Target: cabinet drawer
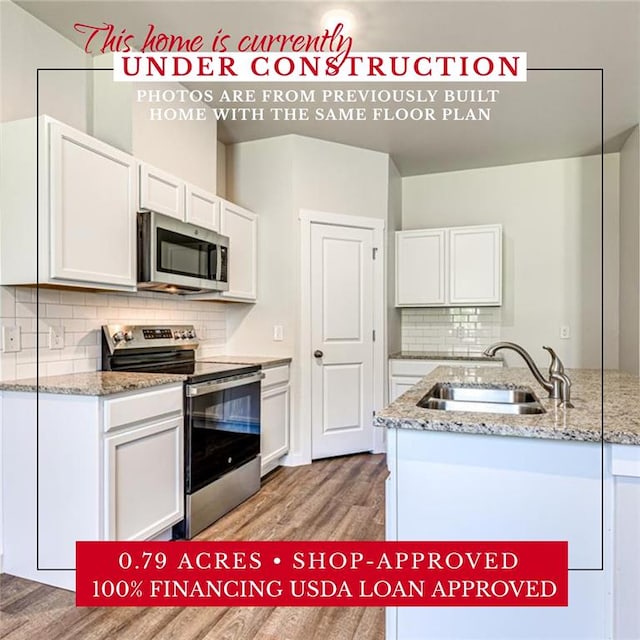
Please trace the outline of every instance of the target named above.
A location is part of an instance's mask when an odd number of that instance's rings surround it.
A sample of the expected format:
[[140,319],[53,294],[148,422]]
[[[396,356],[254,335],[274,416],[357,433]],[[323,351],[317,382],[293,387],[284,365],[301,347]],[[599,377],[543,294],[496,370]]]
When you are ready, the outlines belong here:
[[142,393],[138,393],[104,401],[104,430],[109,431],[125,425],[155,418],[167,414],[181,412],[183,407],[183,389],[181,384]]
[[265,377],[262,382],[263,388],[279,384],[288,383],[289,379],[289,366],[287,365],[265,369],[263,370]]
[[425,376],[439,366],[458,367],[470,368],[483,367],[503,367],[503,360],[488,361],[466,360],[417,360],[391,359],[389,362],[389,372],[391,376],[395,375],[404,376]]
[[411,376],[425,376],[443,363],[442,361],[424,360],[390,360],[390,375]]

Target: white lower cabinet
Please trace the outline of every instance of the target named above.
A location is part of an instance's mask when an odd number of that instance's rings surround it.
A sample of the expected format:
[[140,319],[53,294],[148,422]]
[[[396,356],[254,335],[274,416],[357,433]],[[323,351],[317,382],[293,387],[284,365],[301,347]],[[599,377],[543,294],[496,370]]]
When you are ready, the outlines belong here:
[[71,589],[75,582],[75,542],[91,540],[146,540],[165,532],[184,517],[183,479],[184,469],[182,382],[145,390],[104,396],[77,396],[39,392],[37,403],[35,392],[2,392],[2,499],[4,515],[3,570],[13,575]]
[[154,536],[179,521],[183,516],[183,419],[181,414],[170,419],[126,430],[105,438],[105,469],[106,509],[105,538],[112,540],[144,540]]
[[450,360],[402,359],[389,359],[389,403],[394,401],[432,371],[439,366],[472,368],[483,367],[503,367],[503,361]]
[[281,459],[289,450],[290,406],[289,365],[265,369],[265,378],[262,385],[261,420],[261,474],[264,475],[279,465]]

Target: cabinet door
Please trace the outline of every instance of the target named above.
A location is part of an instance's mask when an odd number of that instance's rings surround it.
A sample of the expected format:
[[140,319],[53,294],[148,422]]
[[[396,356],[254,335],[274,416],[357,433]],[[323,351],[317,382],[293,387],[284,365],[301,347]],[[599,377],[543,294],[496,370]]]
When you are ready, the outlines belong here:
[[52,279],[69,280],[99,285],[136,286],[135,252],[136,222],[136,166],[134,158],[91,137],[59,123],[52,122],[49,126],[50,236],[50,274]]
[[278,459],[289,451],[290,398],[290,389],[289,384],[264,390],[262,394],[261,413],[261,461],[263,474],[275,467]]
[[140,209],[160,213],[181,220],[185,220],[185,183],[178,178],[146,164],[140,164]]
[[184,471],[183,432],[183,419],[181,415],[173,418],[130,430],[105,438],[106,506],[105,539],[110,540],[144,540],[156,535],[182,519],[184,514],[183,475]]
[[229,202],[223,200],[221,216],[221,233],[230,238],[228,266],[229,290],[221,294],[226,298],[233,298],[250,301],[255,301],[257,296],[257,230],[258,218],[256,214]]
[[203,190],[191,185],[187,185],[186,190],[186,221],[193,224],[215,231],[219,231],[220,227],[220,198]]
[[452,228],[449,232],[450,275],[449,280],[449,298],[451,305],[500,305],[502,284],[501,247],[501,225]]
[[395,401],[399,396],[403,394],[423,378],[420,376],[411,377],[407,376],[393,376],[390,378],[389,393],[389,402]]
[[396,306],[437,306],[446,304],[446,280],[445,276],[446,256],[445,230],[439,229],[396,232]]

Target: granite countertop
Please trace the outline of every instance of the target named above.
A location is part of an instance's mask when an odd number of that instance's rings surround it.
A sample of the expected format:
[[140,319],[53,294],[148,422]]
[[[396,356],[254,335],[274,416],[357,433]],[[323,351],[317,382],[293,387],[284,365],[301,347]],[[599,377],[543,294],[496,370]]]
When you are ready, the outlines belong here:
[[[604,435],[605,442],[640,445],[640,379],[630,374],[614,370],[604,370],[604,406],[602,402],[602,370],[576,369],[567,371],[572,383],[571,400],[576,407],[569,409],[558,408],[557,401],[548,398],[527,368],[479,368],[474,371],[460,367],[440,366],[376,415],[374,425],[395,428],[565,440],[599,442]],[[527,386],[535,393],[546,410],[544,414],[522,415],[434,410],[419,408],[416,404],[436,382],[447,382]],[[604,432],[602,428],[602,412],[604,408]]]
[[389,355],[389,359],[424,360],[445,360],[475,361],[486,361],[490,362],[495,361],[503,361],[500,355],[493,357],[486,356],[481,353],[471,354],[465,354],[455,353],[450,350],[439,350],[437,351],[401,351]]
[[229,364],[237,364],[256,365],[260,366],[264,369],[291,363],[292,357],[272,356],[247,356],[225,355],[219,356],[211,356],[197,359],[202,362],[207,362]]
[[171,383],[183,382],[186,376],[182,375],[145,373],[111,372],[93,372],[43,377],[38,379],[28,379],[0,382],[0,391],[38,392],[70,395],[103,396],[144,389]]

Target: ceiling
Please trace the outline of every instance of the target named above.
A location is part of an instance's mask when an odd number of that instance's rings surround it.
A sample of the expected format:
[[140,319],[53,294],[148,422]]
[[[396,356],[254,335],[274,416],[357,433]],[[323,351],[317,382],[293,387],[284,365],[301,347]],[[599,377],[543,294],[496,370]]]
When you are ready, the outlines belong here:
[[[545,2],[505,1],[490,2],[428,1],[399,2],[353,1],[348,2],[194,1],[113,2],[106,0],[22,0],[17,4],[77,44],[84,46],[84,37],[72,29],[75,22],[90,24],[113,23],[118,30],[126,28],[129,33],[144,34],[151,22],[161,31],[185,35],[214,35],[219,28],[235,37],[255,33],[320,33],[320,18],[327,9],[346,8],[355,16],[354,51],[527,51],[529,68],[575,69],[529,71],[527,83],[429,84],[420,85],[354,84],[350,88],[500,89],[495,104],[455,105],[466,111],[468,107],[491,107],[490,121],[360,121],[338,122],[316,121],[225,121],[220,123],[220,139],[229,143],[295,133],[390,153],[403,176],[598,153],[601,139],[601,73],[583,68],[604,69],[605,150],[617,151],[640,118],[640,2],[592,1]],[[287,106],[365,106],[361,104],[335,105],[291,104]],[[286,85],[286,88],[323,88],[317,85]],[[219,93],[222,87],[219,83],[207,86]],[[207,84],[199,83],[190,87],[203,89]],[[254,85],[258,90],[275,85]],[[232,88],[252,88],[248,84]]]

